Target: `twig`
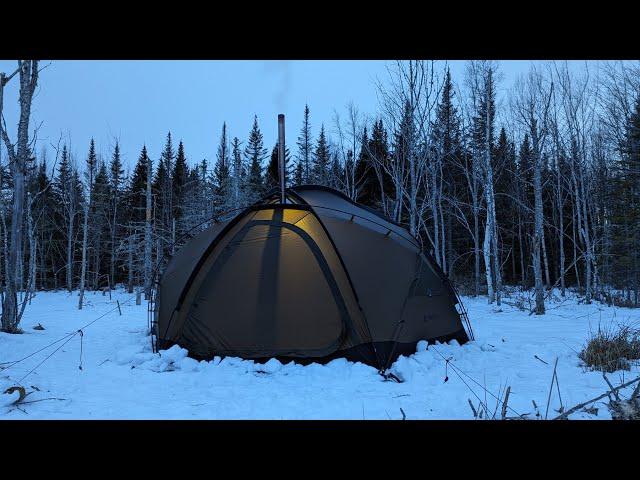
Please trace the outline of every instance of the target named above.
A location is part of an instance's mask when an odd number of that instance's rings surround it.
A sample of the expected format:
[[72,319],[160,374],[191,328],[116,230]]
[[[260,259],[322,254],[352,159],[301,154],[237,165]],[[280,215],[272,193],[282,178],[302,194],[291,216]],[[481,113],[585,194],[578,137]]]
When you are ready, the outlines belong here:
[[50,400],[54,400],[63,401],[67,399],[63,398],[49,397],[51,398],[46,398],[28,401],[24,401],[19,404],[27,404],[34,403],[42,401]]
[[400,410],[401,412],[403,417],[402,420],[406,420],[406,415],[403,409],[400,406]]
[[495,419],[496,417],[497,412],[500,407],[500,405],[502,397],[502,387],[500,383],[498,393],[498,397],[496,400],[496,405],[494,411],[492,415],[492,419]]
[[536,417],[538,417],[538,419],[541,415],[539,411],[539,409],[535,401],[536,400],[532,400],[532,403],[536,412]]
[[[599,396],[575,406],[558,416],[552,420],[559,420],[567,418],[571,414],[579,410],[589,404],[597,401],[610,395],[614,391],[608,391],[603,394]],[[640,376],[613,389],[616,392],[633,384],[640,381]]]
[[559,398],[560,402],[560,409],[558,413],[562,413],[562,412],[564,409],[563,401],[562,400],[560,391],[558,375],[556,371],[555,380],[555,381]]
[[506,418],[507,408],[510,392],[511,387],[509,385],[506,390],[504,403],[503,404],[501,414],[503,420],[507,419]]
[[536,355],[534,355],[534,358],[538,360],[546,365],[548,365],[548,363],[540,358]]
[[553,373],[549,391],[548,399],[545,414],[545,420],[547,420],[551,396],[554,383],[556,376],[556,370],[558,361],[558,357],[556,357],[556,361],[555,361]]
[[474,418],[478,418],[478,414],[471,400],[472,399],[468,399],[468,402],[472,410]]
[[614,388],[612,384],[611,384],[606,376],[606,372],[602,372],[603,377],[606,382],[611,390],[611,391],[615,396],[618,401],[620,401],[620,397],[618,393]]

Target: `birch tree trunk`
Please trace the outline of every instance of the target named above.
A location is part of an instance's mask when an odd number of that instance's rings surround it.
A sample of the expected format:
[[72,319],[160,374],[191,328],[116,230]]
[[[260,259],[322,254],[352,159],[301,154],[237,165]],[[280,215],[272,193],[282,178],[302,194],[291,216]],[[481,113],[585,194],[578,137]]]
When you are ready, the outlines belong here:
[[561,177],[562,174],[559,161],[556,166],[556,201],[558,214],[559,218],[558,222],[559,234],[559,269],[561,292],[561,296],[565,297],[566,293],[565,272],[564,232],[564,214],[563,201]]
[[541,250],[543,222],[542,188],[541,177],[541,161],[538,148],[539,148],[537,134],[533,137],[534,149],[534,180],[534,234],[533,257],[535,296],[535,314],[540,315],[545,313],[544,296],[542,280]]
[[133,258],[133,252],[134,236],[132,233],[130,227],[129,231],[128,246],[128,275],[127,290],[129,294],[133,293],[133,280],[134,270],[133,263],[134,265]]
[[[483,248],[488,292],[488,300],[490,304],[496,301],[496,293],[494,289],[492,275],[491,250],[494,249],[494,260],[497,252],[497,243],[494,237],[496,232],[495,199],[493,180],[493,170],[491,162],[491,144],[490,131],[491,125],[490,112],[490,108],[486,107],[485,132],[485,146],[483,154],[484,159],[485,185],[485,195],[486,211],[485,232]],[[488,86],[485,89],[486,104],[489,105],[490,101]],[[497,280],[498,276],[498,268],[494,268]],[[493,266],[498,267],[496,259]],[[498,305],[500,305],[500,300],[498,294]]]
[[144,240],[144,293],[146,301],[150,299],[152,284],[151,286],[152,278],[151,260],[152,252],[152,194],[151,190],[152,180],[152,167],[150,159],[147,159],[147,171],[146,194],[146,210]]
[[[14,185],[13,191],[10,242],[8,250],[8,260],[5,275],[6,290],[2,313],[2,330],[9,333],[20,333],[19,324],[22,312],[18,311],[16,274],[19,263],[18,254],[23,241],[23,231],[25,188],[25,177],[27,165],[30,156],[29,139],[29,125],[32,101],[38,78],[38,60],[20,60],[18,64],[18,68],[12,76],[19,71],[20,85],[19,93],[20,113],[17,136],[17,145],[12,144],[2,122],[0,132],[8,153]],[[2,111],[4,87],[10,78],[2,74],[0,78],[0,120]]]
[[88,223],[91,200],[92,193],[93,173],[92,167],[90,167],[89,179],[88,196],[87,200],[85,202],[83,214],[83,231],[81,265],[81,271],[79,289],[79,298],[78,307],[80,311],[83,307],[83,303],[84,297],[86,276],[87,258],[88,228]]
[[544,272],[545,274],[546,288],[550,290],[551,286],[549,268],[548,258],[547,254],[545,234],[543,225],[541,241],[543,257]]
[[[73,288],[73,257],[74,229],[74,225],[76,213],[75,208],[75,202],[73,198],[70,198],[70,204],[68,210],[68,216],[69,214],[67,229],[67,245],[66,268],[66,284],[68,292],[71,293]],[[72,196],[73,194],[70,190],[69,194]]]
[[484,239],[483,244],[483,255],[485,266],[485,275],[487,286],[488,303],[491,304],[495,301],[495,293],[493,287],[491,260],[491,236],[492,228],[490,214],[487,212],[485,223]]

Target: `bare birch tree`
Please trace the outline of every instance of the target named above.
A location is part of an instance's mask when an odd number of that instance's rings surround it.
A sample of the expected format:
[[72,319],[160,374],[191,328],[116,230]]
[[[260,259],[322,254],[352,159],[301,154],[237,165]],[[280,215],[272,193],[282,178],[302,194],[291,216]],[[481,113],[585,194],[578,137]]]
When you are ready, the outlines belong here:
[[544,292],[542,277],[542,249],[544,221],[542,190],[542,169],[543,155],[549,131],[549,124],[550,106],[553,90],[553,82],[547,81],[536,67],[532,66],[528,74],[519,78],[515,86],[515,90],[511,99],[516,119],[528,134],[531,139],[532,147],[534,202],[534,219],[533,250],[532,255],[534,274],[535,302],[535,313],[540,315],[545,313]]
[[[20,114],[17,133],[17,141],[14,145],[9,138],[3,116],[1,118],[0,132],[7,151],[14,184],[13,193],[10,240],[7,250],[8,257],[5,274],[6,291],[4,297],[2,316],[2,330],[10,333],[18,333],[21,314],[18,309],[17,288],[17,268],[19,264],[18,253],[18,246],[23,244],[24,199],[25,201],[25,177],[27,166],[31,153],[29,138],[29,127],[33,97],[37,85],[39,72],[37,60],[19,60],[18,65],[20,84],[19,94]],[[0,117],[2,113],[4,85],[15,75],[15,71],[10,77],[0,74]]]
[[86,196],[83,207],[83,225],[82,244],[81,267],[81,271],[79,287],[79,296],[78,307],[81,311],[83,307],[87,269],[87,254],[89,230],[89,217],[91,209],[93,197],[93,192],[94,174],[97,163],[94,140],[92,138],[87,161],[87,170],[85,173],[85,186]]

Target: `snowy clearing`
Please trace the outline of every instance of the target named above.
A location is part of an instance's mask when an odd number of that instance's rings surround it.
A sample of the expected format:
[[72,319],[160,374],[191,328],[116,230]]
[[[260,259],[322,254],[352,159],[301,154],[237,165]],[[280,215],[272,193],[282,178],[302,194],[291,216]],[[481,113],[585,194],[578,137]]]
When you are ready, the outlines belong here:
[[[110,298],[99,293],[88,293],[84,310],[77,311],[77,293],[39,292],[27,309],[22,324],[24,335],[0,334],[0,392],[20,384],[30,393],[18,409],[12,404],[20,393],[0,394],[0,419],[401,419],[404,413],[407,419],[474,419],[468,399],[477,407],[481,400],[494,410],[497,402],[490,393],[500,396],[507,386],[511,387],[508,416],[529,413],[535,419],[534,400],[544,418],[554,362],[558,358],[557,372],[563,406],[568,408],[605,392],[608,387],[600,372],[587,371],[576,356],[591,331],[614,322],[639,324],[640,310],[580,304],[575,297],[548,302],[546,316],[535,316],[504,304],[500,313],[483,298],[464,298],[477,340],[463,346],[452,344],[429,346],[422,342],[413,356],[399,358],[391,369],[404,383],[384,381],[373,367],[337,359],[326,365],[315,364],[304,366],[272,360],[263,365],[235,358],[200,362],[186,357],[186,351],[176,348],[153,355],[147,335],[147,304],[135,306],[135,297],[119,290]],[[109,312],[67,343],[61,341],[15,365],[8,363],[22,358]],[[578,411],[571,419],[611,419],[605,403],[597,402],[597,416]],[[640,369],[635,364],[630,371],[608,374],[614,386],[638,376]],[[554,388],[548,416],[555,417],[561,401]],[[57,348],[61,348],[31,373],[27,374]],[[116,300],[120,301],[123,316],[118,315]],[[40,323],[46,330],[32,329]]]

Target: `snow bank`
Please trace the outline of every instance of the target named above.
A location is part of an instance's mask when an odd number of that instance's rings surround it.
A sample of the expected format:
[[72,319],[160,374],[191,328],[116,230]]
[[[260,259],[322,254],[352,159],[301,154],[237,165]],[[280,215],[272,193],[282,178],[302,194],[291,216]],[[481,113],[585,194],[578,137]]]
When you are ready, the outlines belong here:
[[[66,293],[39,293],[27,310],[22,325],[29,335],[0,334],[0,363],[15,360],[43,347],[112,309],[118,299],[122,306],[122,317],[115,311],[84,330],[82,360],[79,337],[74,338],[24,380],[23,385],[40,389],[28,398],[60,397],[66,401],[44,401],[23,406],[26,413],[11,407],[18,394],[0,396],[0,418],[188,418],[254,419],[402,419],[401,407],[409,419],[472,419],[468,398],[476,405],[487,396],[490,409],[495,407],[498,394],[510,385],[512,389],[509,405],[517,413],[532,413],[532,400],[545,407],[555,359],[558,358],[558,376],[564,408],[602,394],[607,388],[600,372],[589,372],[581,364],[576,354],[597,323],[617,320],[640,321],[640,311],[598,305],[583,305],[572,299],[550,303],[546,316],[531,316],[505,304],[499,312],[483,298],[465,300],[477,340],[461,346],[454,342],[430,345],[421,340],[413,355],[399,357],[390,370],[402,382],[385,381],[372,367],[338,358],[324,365],[285,363],[272,359],[263,364],[231,357],[200,362],[188,357],[188,352],[178,346],[153,354],[146,331],[147,318],[146,305],[138,306],[122,291],[111,299],[89,293],[91,304],[78,312]],[[55,346],[0,372],[0,391],[4,391],[51,353]],[[618,372],[608,376],[614,385],[639,374],[637,365],[629,372]],[[601,402],[597,417],[580,411],[571,418],[611,418]],[[555,416],[561,405],[559,396],[553,392],[549,416]],[[31,327],[41,322],[47,329],[33,332]]]

